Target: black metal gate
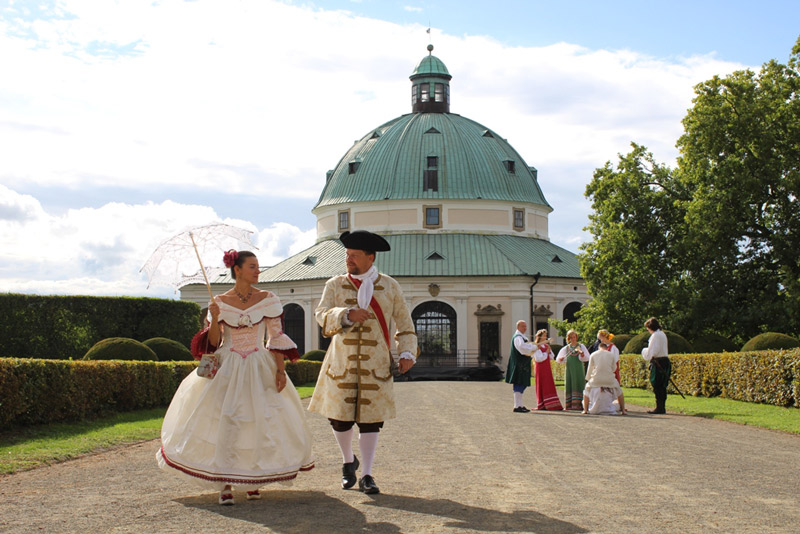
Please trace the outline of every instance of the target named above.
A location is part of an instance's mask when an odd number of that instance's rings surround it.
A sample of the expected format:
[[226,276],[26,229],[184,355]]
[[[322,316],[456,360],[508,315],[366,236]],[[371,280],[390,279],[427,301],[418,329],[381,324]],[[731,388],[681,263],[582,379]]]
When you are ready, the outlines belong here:
[[446,303],[436,301],[424,302],[416,307],[412,313],[412,319],[414,323],[420,349],[420,354],[417,359],[417,367],[457,367],[458,363],[457,357],[456,334],[456,311]]

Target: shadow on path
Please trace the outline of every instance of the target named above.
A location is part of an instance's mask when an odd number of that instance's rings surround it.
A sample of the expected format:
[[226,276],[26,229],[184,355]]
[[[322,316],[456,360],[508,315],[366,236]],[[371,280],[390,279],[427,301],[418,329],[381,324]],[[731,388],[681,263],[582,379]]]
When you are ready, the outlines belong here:
[[447,499],[428,499],[405,496],[384,494],[374,497],[368,505],[442,517],[455,520],[444,524],[449,527],[469,529],[487,532],[520,532],[540,534],[575,534],[588,532],[583,528],[571,523],[552,518],[531,510],[516,510],[512,512],[505,512],[467,505]]
[[402,530],[397,525],[386,522],[369,522],[364,513],[342,501],[318,491],[262,491],[262,500],[247,501],[243,492],[235,492],[236,505],[232,506],[219,506],[217,493],[176,499],[174,501],[187,507],[202,510],[226,518],[258,524],[280,533],[313,533],[317,534],[340,533],[401,534]]

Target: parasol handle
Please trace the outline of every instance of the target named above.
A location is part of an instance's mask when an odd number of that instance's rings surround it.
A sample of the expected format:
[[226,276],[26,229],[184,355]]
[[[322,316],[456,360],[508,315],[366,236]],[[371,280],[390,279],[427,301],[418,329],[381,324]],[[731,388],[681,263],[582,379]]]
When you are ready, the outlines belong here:
[[193,245],[194,250],[201,268],[201,271],[205,280],[206,285],[209,293],[210,299],[213,303],[213,295],[210,284],[208,279],[201,259],[193,236],[193,232],[188,232]]

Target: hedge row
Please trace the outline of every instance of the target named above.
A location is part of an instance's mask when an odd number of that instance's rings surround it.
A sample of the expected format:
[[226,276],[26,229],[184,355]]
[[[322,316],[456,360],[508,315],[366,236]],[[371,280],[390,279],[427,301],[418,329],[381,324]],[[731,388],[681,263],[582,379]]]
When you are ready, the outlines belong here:
[[47,296],[0,293],[0,357],[14,357],[56,359],[80,359],[97,341],[112,337],[126,337],[141,341],[156,337],[166,337],[187,346],[201,325],[200,308],[197,304],[186,301],[148,298],[68,296]]
[[[12,425],[29,425],[89,419],[108,413],[168,406],[181,380],[196,368],[197,362],[86,361],[70,361],[10,358],[0,358],[0,429]],[[286,364],[287,373],[294,384],[299,385],[315,381],[321,367],[321,362],[300,361]]]
[[[689,354],[671,355],[672,379],[684,395],[711,397],[719,396],[741,401],[762,403],[788,407],[800,407],[800,348],[788,351],[763,351],[740,353]],[[621,382],[623,387],[649,388],[649,367],[641,356],[623,354],[620,359]],[[674,388],[670,385],[669,392],[675,394]]]

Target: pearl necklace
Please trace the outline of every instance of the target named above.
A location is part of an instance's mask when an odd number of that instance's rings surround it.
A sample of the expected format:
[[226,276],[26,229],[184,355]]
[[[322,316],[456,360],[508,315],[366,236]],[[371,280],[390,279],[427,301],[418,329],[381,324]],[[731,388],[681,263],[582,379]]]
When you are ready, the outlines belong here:
[[251,287],[246,297],[242,295],[234,288],[234,292],[240,300],[242,304],[244,304],[249,300],[253,293],[253,291],[252,287]]

